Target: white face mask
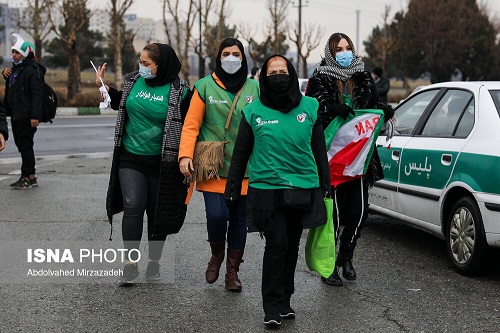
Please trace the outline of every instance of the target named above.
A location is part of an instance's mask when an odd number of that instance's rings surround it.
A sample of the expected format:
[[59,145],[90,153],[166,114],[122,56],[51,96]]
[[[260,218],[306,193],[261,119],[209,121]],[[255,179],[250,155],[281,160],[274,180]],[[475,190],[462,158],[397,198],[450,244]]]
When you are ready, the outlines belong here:
[[241,68],[242,64],[242,60],[235,56],[231,55],[228,56],[221,60],[221,66],[224,71],[229,74],[233,74],[235,73]]

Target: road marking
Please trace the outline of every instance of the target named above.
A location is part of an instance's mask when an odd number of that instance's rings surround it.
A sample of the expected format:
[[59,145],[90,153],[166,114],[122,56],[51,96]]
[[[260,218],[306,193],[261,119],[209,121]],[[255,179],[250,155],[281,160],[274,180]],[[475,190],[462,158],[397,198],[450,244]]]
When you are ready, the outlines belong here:
[[[113,153],[111,152],[99,152],[97,153],[85,153],[77,154],[57,155],[37,156],[35,161],[55,161],[68,159],[85,158],[101,158],[112,157]],[[17,157],[15,158],[4,158],[0,159],[0,164],[13,164],[22,162],[21,157]]]

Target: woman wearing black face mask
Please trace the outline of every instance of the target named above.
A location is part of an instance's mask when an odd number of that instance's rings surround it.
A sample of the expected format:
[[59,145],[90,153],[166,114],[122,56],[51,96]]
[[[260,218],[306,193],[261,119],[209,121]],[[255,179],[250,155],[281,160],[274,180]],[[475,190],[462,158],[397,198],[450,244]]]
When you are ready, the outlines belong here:
[[250,231],[258,231],[264,235],[266,242],[263,263],[262,293],[265,316],[264,325],[279,325],[282,318],[295,318],[295,312],[290,306],[290,299],[294,291],[294,276],[302,230],[323,224],[326,220],[323,197],[329,194],[330,183],[325,141],[321,121],[317,115],[318,103],[315,99],[302,96],[299,89],[297,75],[291,63],[284,56],[276,55],[266,60],[262,68],[260,79],[260,100],[253,103],[243,109],[244,116],[240,124],[230,168],[224,196],[229,206],[240,199],[240,190],[247,163],[250,174],[247,204],[247,222]]

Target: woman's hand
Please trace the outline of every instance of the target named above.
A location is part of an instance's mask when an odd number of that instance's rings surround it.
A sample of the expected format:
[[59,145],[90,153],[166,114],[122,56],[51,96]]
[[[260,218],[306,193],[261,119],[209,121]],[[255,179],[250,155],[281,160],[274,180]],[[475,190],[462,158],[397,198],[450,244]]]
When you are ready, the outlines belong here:
[[188,177],[192,177],[192,173],[190,172],[194,171],[192,160],[191,158],[187,157],[182,157],[179,162],[180,171],[184,176]]
[[0,133],[0,151],[2,151],[5,147],[5,141],[4,137],[2,133]]
[[96,75],[96,82],[97,86],[101,87],[103,83],[101,82],[101,78],[103,82],[104,81],[105,73],[105,71],[107,63],[102,64],[104,65],[98,67]]

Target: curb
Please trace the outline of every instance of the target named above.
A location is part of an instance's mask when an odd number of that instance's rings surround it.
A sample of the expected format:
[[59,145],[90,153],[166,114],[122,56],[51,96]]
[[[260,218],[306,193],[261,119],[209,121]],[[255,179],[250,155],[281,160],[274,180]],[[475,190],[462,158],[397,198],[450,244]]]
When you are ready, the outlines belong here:
[[71,116],[94,115],[116,115],[117,111],[110,109],[102,109],[95,107],[58,107],[56,111],[56,116]]

